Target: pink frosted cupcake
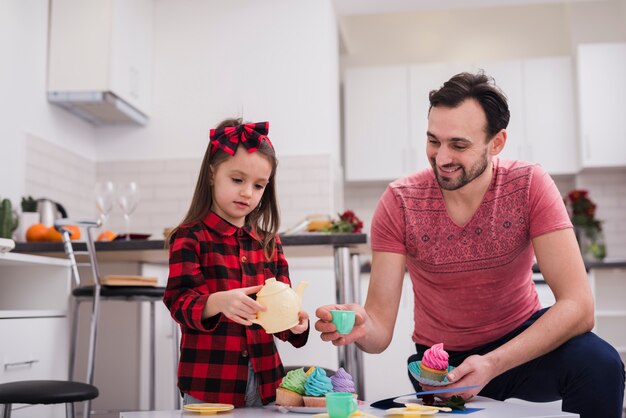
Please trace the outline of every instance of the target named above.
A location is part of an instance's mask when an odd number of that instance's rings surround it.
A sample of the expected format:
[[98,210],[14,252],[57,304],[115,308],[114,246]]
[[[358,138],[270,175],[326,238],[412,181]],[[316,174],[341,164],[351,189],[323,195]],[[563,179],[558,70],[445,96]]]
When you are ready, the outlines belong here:
[[424,378],[440,382],[444,381],[448,372],[448,364],[449,355],[443,348],[443,343],[433,345],[430,349],[426,349],[420,364],[420,376]]

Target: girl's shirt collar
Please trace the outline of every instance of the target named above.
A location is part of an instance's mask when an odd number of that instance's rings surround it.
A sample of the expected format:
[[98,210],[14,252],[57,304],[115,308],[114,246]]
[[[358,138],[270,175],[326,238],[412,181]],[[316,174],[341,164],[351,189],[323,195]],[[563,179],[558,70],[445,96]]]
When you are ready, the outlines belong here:
[[230,223],[222,218],[213,211],[209,211],[209,212],[203,221],[208,227],[223,236],[241,235],[242,233],[246,233],[252,237],[252,238],[257,239],[251,227],[248,223],[241,227],[238,227]]

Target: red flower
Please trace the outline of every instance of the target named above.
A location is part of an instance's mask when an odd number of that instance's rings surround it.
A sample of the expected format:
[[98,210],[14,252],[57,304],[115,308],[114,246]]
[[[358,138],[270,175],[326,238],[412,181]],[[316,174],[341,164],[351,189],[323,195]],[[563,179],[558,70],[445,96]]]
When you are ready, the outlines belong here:
[[350,210],[346,210],[343,214],[338,214],[339,218],[338,220],[334,220],[331,227],[328,230],[328,232],[345,233],[359,233],[362,231],[363,225],[362,221],[358,218],[354,212]]

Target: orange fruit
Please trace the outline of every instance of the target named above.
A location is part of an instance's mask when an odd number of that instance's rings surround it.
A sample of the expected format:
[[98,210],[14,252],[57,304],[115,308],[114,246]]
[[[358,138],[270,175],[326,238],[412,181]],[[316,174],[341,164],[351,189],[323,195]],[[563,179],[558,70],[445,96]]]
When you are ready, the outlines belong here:
[[[46,234],[46,241],[58,242],[62,242],[62,234],[55,229],[53,225],[47,229]],[[81,233],[79,227],[74,225],[68,225],[64,227],[70,231],[70,236],[71,240],[75,240],[80,239]]]
[[97,238],[97,241],[113,241],[117,236],[118,235],[110,230],[105,230],[99,234]]
[[52,226],[48,228],[47,229],[45,237],[45,241],[60,242],[62,241],[62,237],[61,233],[57,231],[54,227],[55,226]]
[[81,231],[79,227],[75,225],[69,225],[65,227],[70,230],[70,236],[71,240],[77,240],[81,238]]
[[32,225],[27,229],[26,234],[26,240],[29,242],[34,242],[45,241],[47,233],[48,228],[44,225],[40,223],[37,223]]

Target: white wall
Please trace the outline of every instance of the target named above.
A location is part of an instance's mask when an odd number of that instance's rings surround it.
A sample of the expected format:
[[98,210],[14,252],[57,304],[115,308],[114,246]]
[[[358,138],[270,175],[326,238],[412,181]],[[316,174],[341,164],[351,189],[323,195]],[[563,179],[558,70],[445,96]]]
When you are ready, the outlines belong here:
[[206,148],[208,130],[225,117],[239,116],[252,121],[270,120],[270,135],[279,155],[328,154],[339,156],[339,88],[338,43],[335,16],[330,0],[312,1],[266,0],[262,2],[246,0],[212,1],[198,0],[158,0],[155,5],[155,33],[153,101],[152,119],[146,128],[107,128],[98,130],[97,156],[99,160],[182,158],[199,157]]
[[346,53],[342,58],[342,65],[347,66],[378,65],[405,63],[438,62],[456,62],[463,63],[573,54],[578,43],[589,42],[626,41],[626,0],[605,0],[601,1],[582,1],[490,7],[465,8],[459,7],[448,10],[425,10],[413,12],[372,15],[343,16],[340,20],[342,38]]
[[0,193],[2,197],[9,197],[16,206],[24,193],[25,183],[25,142],[29,134],[53,143],[91,160],[95,160],[95,133],[92,127],[63,111],[48,104],[46,98],[46,73],[48,18],[48,0],[1,0],[0,5],[0,89],[2,96],[0,103],[0,114],[2,118],[0,125]]

